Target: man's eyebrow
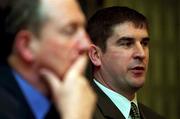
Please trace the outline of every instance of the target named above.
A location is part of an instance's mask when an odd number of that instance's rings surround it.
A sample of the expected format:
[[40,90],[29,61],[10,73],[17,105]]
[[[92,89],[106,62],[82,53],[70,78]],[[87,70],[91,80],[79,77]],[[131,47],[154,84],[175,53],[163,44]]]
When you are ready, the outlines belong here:
[[141,40],[150,41],[150,38],[149,37],[145,37]]
[[131,41],[131,42],[135,39],[131,37],[122,37],[120,38],[115,42],[118,43],[125,41]]

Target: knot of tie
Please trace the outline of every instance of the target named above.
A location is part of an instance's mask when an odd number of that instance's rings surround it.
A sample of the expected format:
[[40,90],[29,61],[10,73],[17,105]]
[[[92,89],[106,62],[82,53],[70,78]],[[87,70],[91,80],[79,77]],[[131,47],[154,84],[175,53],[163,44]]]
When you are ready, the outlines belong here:
[[132,119],[141,119],[140,116],[137,106],[132,102],[131,101],[131,106],[130,115]]

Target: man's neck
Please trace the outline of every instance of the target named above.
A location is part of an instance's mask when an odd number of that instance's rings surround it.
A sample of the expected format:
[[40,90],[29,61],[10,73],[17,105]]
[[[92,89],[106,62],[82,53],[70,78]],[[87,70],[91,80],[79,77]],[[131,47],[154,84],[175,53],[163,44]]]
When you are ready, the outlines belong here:
[[94,73],[95,80],[102,84],[103,85],[111,90],[112,90],[120,94],[121,95],[122,95],[128,99],[130,101],[134,99],[136,91],[131,89],[127,90],[123,90],[127,88],[118,87],[120,86],[116,85],[113,85],[112,82],[109,81],[114,79],[107,78],[106,76],[102,76],[101,74],[97,73],[95,75]]

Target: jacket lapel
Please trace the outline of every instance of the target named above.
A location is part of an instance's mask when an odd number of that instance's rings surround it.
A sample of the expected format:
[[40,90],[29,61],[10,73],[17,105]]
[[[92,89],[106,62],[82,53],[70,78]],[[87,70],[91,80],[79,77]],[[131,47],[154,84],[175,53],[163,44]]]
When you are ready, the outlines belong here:
[[105,117],[113,119],[125,119],[125,118],[122,114],[110,99],[105,93],[104,95],[104,93],[92,80],[92,84],[91,82],[93,88],[97,94],[98,98],[97,107],[101,112],[104,116]]

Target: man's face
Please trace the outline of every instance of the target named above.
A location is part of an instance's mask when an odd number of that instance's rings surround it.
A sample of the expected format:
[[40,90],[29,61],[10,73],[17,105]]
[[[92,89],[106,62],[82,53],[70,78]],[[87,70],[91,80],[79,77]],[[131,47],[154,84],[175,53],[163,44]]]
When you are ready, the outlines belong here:
[[47,0],[45,4],[45,6],[48,16],[49,17],[47,21],[42,28],[41,32],[39,37],[35,37],[38,38],[34,40],[36,46],[37,46],[35,50],[35,61],[37,66],[38,64],[38,67],[45,67],[55,71],[60,77],[64,75],[68,69],[79,56],[83,53],[88,50],[89,46],[89,39],[85,31],[84,27],[85,23],[85,19],[79,8],[79,7],[74,0]]
[[143,86],[144,82],[145,82],[145,78],[148,65],[149,53],[149,48],[148,46],[149,38],[148,34],[147,29],[143,28],[136,28],[133,23],[129,22],[124,22],[126,23],[119,24],[114,27],[113,28],[113,34],[107,40],[106,45],[106,49],[105,53],[102,53],[101,62],[102,62],[101,66],[103,74],[101,75],[108,77],[110,80],[110,85],[117,88],[117,87],[121,90],[126,90],[137,89]]

